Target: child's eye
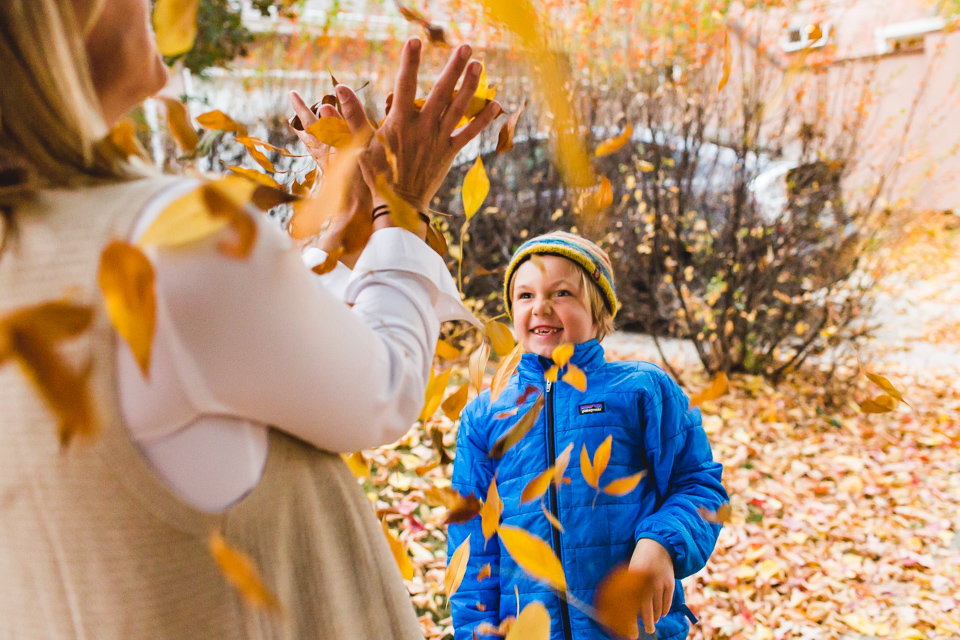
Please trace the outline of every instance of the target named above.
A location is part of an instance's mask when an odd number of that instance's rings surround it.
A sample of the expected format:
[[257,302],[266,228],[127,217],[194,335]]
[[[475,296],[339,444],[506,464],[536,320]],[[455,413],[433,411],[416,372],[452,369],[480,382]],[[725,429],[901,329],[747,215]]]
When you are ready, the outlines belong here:
[[569,296],[573,294],[568,290],[561,290],[556,293],[557,297],[562,296]]
[[518,299],[529,299],[533,297],[531,293],[525,293],[527,292],[518,294]]

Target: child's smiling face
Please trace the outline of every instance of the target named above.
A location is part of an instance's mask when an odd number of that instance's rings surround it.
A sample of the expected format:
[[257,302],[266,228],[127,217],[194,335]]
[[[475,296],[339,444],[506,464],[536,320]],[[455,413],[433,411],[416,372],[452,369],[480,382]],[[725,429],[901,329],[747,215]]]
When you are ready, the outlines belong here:
[[588,294],[585,290],[580,268],[573,262],[560,256],[542,255],[526,261],[517,268],[513,280],[512,301],[515,335],[525,351],[550,358],[554,348],[564,343],[579,344],[594,339],[598,333],[593,321]]

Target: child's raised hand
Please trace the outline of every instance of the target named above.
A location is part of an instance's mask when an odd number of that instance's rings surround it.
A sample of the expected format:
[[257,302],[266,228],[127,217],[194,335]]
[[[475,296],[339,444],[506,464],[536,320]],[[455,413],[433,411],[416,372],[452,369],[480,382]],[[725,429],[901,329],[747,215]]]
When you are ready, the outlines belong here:
[[655,631],[655,624],[669,612],[673,599],[675,584],[675,577],[672,558],[667,550],[657,542],[651,539],[644,538],[638,541],[629,566],[629,571],[644,576],[641,588],[641,604],[640,611],[646,632],[652,635]]

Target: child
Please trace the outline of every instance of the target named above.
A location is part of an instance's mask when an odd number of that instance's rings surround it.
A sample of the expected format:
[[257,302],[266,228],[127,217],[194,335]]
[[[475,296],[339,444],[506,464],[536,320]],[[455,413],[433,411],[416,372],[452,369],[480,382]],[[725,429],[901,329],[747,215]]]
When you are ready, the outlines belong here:
[[[715,510],[729,498],[721,484],[722,465],[715,463],[697,410],[690,409],[688,398],[669,376],[653,364],[630,361],[606,363],[599,341],[610,331],[617,304],[609,257],[594,243],[573,234],[554,232],[527,241],[514,255],[505,272],[505,297],[516,337],[525,351],[515,374],[495,401],[486,390],[462,412],[452,484],[461,494],[485,497],[494,477],[503,503],[502,524],[518,526],[549,543],[562,563],[570,595],[589,606],[602,579],[617,564],[629,562],[631,569],[643,575],[640,637],[678,640],[686,637],[694,617],[685,605],[680,580],[702,569],[714,547],[720,528],[698,516],[697,507]],[[455,640],[470,640],[477,625],[486,622],[495,626],[534,600],[543,602],[552,616],[551,639],[560,640],[598,639],[611,637],[591,618],[519,568],[495,535],[485,542],[479,518],[448,527],[448,555],[470,537],[470,558],[464,579],[451,600]],[[598,486],[645,470],[647,474],[633,490],[621,496],[599,492],[585,481],[579,462],[584,446],[590,459],[607,436],[612,436],[611,456]],[[542,499],[521,504],[521,494],[528,483],[554,464],[558,455],[572,444],[571,461],[565,474],[571,482],[551,486]],[[570,363],[585,372],[588,387],[584,393],[566,383],[545,381],[554,348],[566,342],[575,346]],[[491,447],[536,401],[539,393],[545,394],[545,406],[531,430],[498,460],[488,456]],[[552,527],[542,510],[550,510],[563,527]],[[478,574],[489,563],[492,576],[479,581]],[[515,417],[505,418],[497,414],[512,411],[522,399]],[[540,391],[525,393],[530,385]]]

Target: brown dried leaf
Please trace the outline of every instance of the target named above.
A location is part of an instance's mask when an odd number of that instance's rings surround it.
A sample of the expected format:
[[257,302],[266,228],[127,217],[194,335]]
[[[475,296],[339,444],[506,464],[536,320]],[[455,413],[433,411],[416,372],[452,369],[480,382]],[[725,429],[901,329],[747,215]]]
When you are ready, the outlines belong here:
[[505,453],[514,446],[528,433],[535,423],[545,405],[545,397],[541,394],[526,413],[500,438],[494,443],[489,454],[491,458],[497,459],[502,458]]
[[485,579],[490,577],[492,572],[490,563],[486,563],[477,574],[477,581],[480,582]]
[[715,524],[724,524],[730,521],[732,514],[732,506],[728,502],[721,505],[715,512],[711,511],[704,507],[699,507],[697,511],[701,518],[707,522]]
[[140,249],[123,241],[114,241],[105,248],[100,257],[98,279],[108,316],[117,332],[127,343],[145,378],[149,377],[151,352],[156,320],[155,276],[152,265]]
[[605,176],[602,176],[600,183],[595,194],[595,203],[598,210],[602,210],[612,205],[613,201],[613,195],[612,186],[609,179]]
[[514,145],[513,140],[515,135],[516,127],[521,116],[528,105],[528,99],[524,101],[517,111],[511,114],[500,130],[496,150],[497,153],[503,153],[511,151]]
[[234,241],[224,240],[220,242],[218,249],[221,254],[237,259],[244,259],[248,258],[253,249],[257,236],[257,229],[256,222],[245,206],[248,201],[236,197],[236,192],[228,188],[220,182],[208,184],[201,187],[201,196],[212,217],[225,219],[228,225],[237,233]]
[[263,583],[253,562],[250,557],[229,545],[219,532],[213,532],[208,541],[208,546],[221,572],[228,582],[236,588],[241,595],[248,603],[276,613],[282,613],[282,607],[278,599]]
[[452,488],[432,486],[424,492],[424,497],[431,505],[447,507],[448,513],[445,524],[466,522],[481,513],[482,505],[474,495],[464,496]]
[[267,187],[271,187],[275,189],[282,189],[282,186],[272,177],[255,170],[238,166],[225,164],[224,166],[232,172],[256,183]]

